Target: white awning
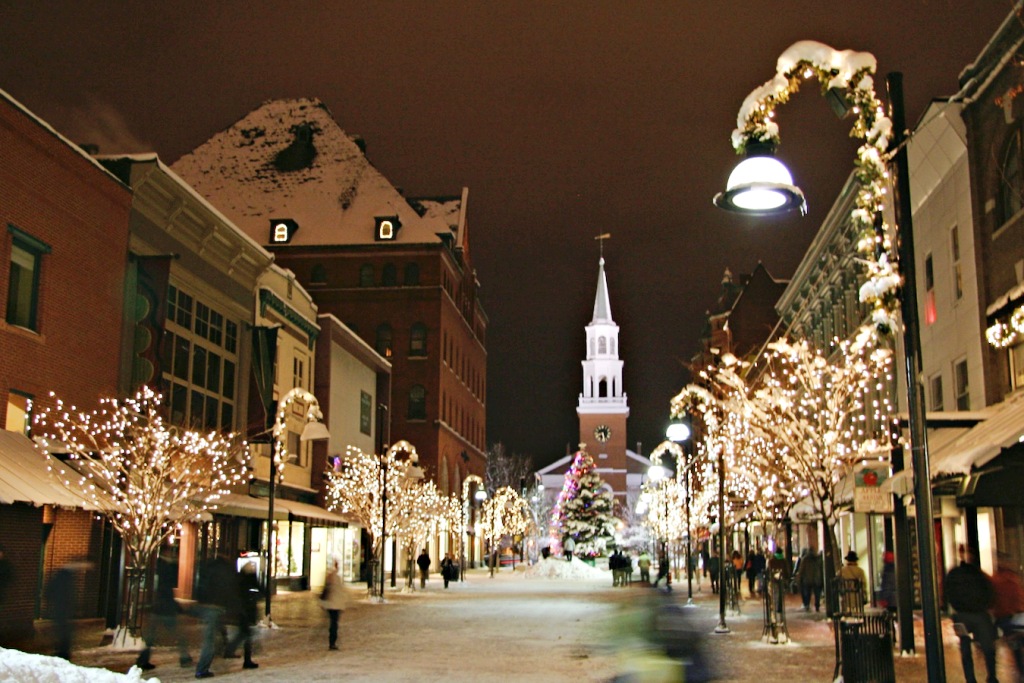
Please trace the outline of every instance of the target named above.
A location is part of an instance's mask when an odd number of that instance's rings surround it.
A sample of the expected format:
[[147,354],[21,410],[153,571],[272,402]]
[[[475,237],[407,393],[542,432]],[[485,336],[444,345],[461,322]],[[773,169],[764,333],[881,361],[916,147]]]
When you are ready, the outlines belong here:
[[23,502],[38,506],[49,504],[63,507],[82,508],[90,508],[86,500],[63,486],[48,472],[45,454],[37,450],[29,438],[19,433],[0,429],[0,504],[11,504],[17,502]]
[[311,520],[317,520],[342,524],[346,524],[350,521],[338,514],[324,509],[318,506],[291,500],[277,500],[275,504],[287,509],[293,516],[305,518]]
[[984,420],[957,437],[937,448],[931,449],[931,476],[944,475],[967,474],[974,468],[982,467],[1006,449],[1024,441],[1024,391],[1011,396],[1000,403],[988,407],[979,412],[984,416]]
[[[215,509],[210,509],[211,513],[215,514],[267,519],[268,513],[268,499],[255,497],[237,493],[229,493],[219,498]],[[275,500],[274,520],[288,520],[288,509],[281,505],[281,501]]]

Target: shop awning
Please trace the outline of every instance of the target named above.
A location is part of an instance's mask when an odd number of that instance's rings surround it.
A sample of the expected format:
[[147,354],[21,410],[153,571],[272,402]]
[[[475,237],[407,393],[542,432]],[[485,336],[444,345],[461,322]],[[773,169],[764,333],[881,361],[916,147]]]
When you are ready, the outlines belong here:
[[[218,500],[216,509],[210,510],[214,514],[267,519],[268,513],[268,499],[255,497],[237,493],[230,493],[223,496]],[[274,520],[287,520],[289,510],[279,503],[283,502],[275,500]]]
[[937,449],[930,449],[932,454],[931,471],[932,476],[946,475],[967,474],[973,469],[982,467],[999,455],[1003,450],[1022,442],[1024,438],[1024,393],[1019,393],[999,403],[979,411],[984,417],[983,421]]
[[349,520],[338,514],[324,509],[318,506],[291,500],[279,500],[274,504],[286,509],[295,517],[305,519],[316,525],[317,522],[329,522],[337,524],[348,524]]
[[37,450],[29,438],[19,433],[0,429],[0,504],[9,504],[21,502],[37,506],[49,504],[63,507],[82,508],[90,507],[85,500],[56,481],[48,471],[45,456]]

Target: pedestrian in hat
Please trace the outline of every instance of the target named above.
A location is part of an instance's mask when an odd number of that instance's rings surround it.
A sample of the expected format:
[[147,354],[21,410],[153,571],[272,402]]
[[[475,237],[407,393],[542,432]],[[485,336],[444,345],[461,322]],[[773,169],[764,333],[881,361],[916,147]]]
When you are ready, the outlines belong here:
[[859,567],[858,562],[859,558],[857,552],[851,549],[846,555],[844,566],[840,569],[838,577],[843,583],[840,608],[843,614],[860,614],[866,601],[867,589],[867,578],[863,569]]

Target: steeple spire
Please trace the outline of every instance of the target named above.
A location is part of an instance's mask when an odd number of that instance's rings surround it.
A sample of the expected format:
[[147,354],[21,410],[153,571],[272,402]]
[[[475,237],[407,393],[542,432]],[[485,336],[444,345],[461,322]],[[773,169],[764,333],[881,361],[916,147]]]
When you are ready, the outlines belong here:
[[605,261],[602,256],[599,260],[599,267],[598,280],[593,313],[592,323],[600,323],[613,322],[611,313],[607,282],[604,267]]

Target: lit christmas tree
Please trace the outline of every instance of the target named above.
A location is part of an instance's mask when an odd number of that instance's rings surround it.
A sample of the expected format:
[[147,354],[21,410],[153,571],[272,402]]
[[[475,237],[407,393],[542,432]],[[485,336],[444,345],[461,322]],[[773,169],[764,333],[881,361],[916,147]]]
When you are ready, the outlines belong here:
[[595,557],[606,553],[608,545],[613,542],[617,520],[613,513],[614,503],[613,495],[607,488],[605,483],[596,472],[593,460],[581,443],[581,449],[577,452],[570,470],[566,473],[562,491],[552,515],[552,533],[557,547],[565,536],[572,536],[576,544],[576,554],[583,557]]

